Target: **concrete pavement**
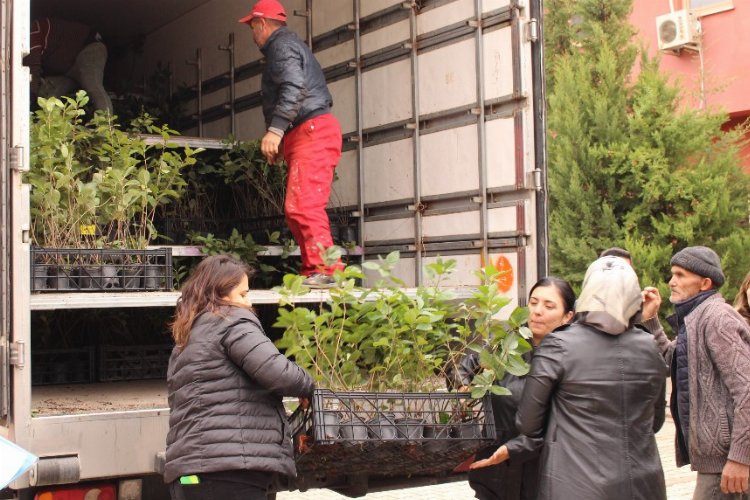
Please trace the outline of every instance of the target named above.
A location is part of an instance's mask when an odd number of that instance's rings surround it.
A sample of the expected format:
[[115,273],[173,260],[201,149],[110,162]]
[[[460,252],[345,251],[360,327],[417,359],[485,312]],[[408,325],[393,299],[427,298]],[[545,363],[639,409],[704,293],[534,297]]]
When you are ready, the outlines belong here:
[[[674,437],[675,429],[671,416],[668,415],[665,424],[657,436],[657,442],[659,449],[666,481],[668,500],[690,500],[695,486],[695,473],[690,471],[690,467],[676,468],[674,452]],[[389,491],[369,494],[362,498],[369,500],[468,500],[474,498],[473,492],[466,482],[456,482],[447,484]],[[317,489],[304,492],[285,492],[277,495],[277,500],[341,500],[349,498],[328,490]]]

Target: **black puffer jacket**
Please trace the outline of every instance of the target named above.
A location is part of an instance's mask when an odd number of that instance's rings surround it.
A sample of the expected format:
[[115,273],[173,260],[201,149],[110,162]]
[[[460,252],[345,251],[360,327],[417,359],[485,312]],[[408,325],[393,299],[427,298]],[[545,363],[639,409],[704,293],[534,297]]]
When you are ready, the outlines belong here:
[[664,477],[654,434],[664,422],[666,369],[650,334],[637,328],[630,328],[619,334],[609,334],[580,323],[574,323],[547,336],[536,350],[518,411],[517,424],[521,432],[532,437],[544,436],[540,470],[539,500],[664,500],[666,496]]
[[313,382],[307,373],[280,353],[264,333],[256,316],[250,311],[237,307],[227,307],[220,315],[205,313],[197,319],[192,329],[188,343],[182,351],[174,350],[170,359],[167,378],[170,415],[166,457],[165,482],[172,482],[180,476],[220,471],[249,470],[295,475],[292,444],[281,396],[309,397],[314,387]]
[[309,48],[298,36],[285,27],[281,27],[271,35],[261,49],[266,59],[266,63],[262,78],[262,99],[263,111],[267,127],[274,127],[285,132],[307,120],[330,112],[333,102],[322,69]]

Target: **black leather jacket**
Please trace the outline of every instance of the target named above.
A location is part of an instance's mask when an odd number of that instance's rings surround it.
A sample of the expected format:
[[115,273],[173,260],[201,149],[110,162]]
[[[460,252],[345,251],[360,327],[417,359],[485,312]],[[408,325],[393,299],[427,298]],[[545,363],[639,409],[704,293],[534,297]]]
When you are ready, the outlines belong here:
[[329,113],[333,104],[332,97],[327,87],[323,71],[307,45],[295,34],[285,27],[281,27],[272,34],[260,50],[267,59],[262,78],[262,106],[267,127],[273,127],[285,132],[311,118]]
[[[479,500],[520,500],[537,499],[539,453],[543,443],[543,438],[520,435],[516,426],[516,415],[525,385],[525,377],[519,377],[507,373],[497,384],[511,390],[511,396],[491,396],[496,433],[496,443],[478,452],[475,458],[479,460],[491,456],[501,444],[507,447],[510,458],[502,464],[468,471],[469,483]],[[478,353],[470,352],[463,356],[449,375],[452,387],[468,386],[476,374],[481,371]],[[529,352],[524,355],[525,362],[530,362],[533,352]]]
[[536,349],[517,415],[519,431],[530,437],[544,437],[540,468],[540,488],[538,500],[569,499],[586,500],[666,500],[664,477],[654,434],[664,422],[666,369],[651,335],[638,328],[631,328],[617,335],[605,333],[587,325],[575,323],[549,334]]

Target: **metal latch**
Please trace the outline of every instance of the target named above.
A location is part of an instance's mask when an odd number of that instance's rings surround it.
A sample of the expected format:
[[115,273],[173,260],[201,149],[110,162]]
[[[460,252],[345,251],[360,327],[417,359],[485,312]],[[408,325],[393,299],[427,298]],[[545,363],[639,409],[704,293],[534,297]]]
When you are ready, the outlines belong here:
[[532,42],[537,42],[539,38],[539,26],[537,18],[531,18],[527,23],[527,41]]
[[28,170],[27,166],[24,163],[24,148],[20,146],[14,146],[9,149],[9,162],[11,170],[20,171],[24,171]]
[[25,351],[25,343],[23,340],[19,340],[10,344],[10,365],[18,367],[20,369],[24,368],[26,356]]

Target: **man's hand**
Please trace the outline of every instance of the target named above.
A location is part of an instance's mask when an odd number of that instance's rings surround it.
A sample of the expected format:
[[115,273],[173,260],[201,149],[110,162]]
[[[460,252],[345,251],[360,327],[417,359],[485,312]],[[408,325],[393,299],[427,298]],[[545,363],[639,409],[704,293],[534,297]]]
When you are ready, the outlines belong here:
[[310,403],[309,399],[302,397],[300,397],[299,400],[299,406],[303,409],[308,409],[310,404]]
[[748,491],[748,479],[750,472],[750,466],[735,462],[731,460],[727,460],[722,472],[720,487],[723,494],[742,493]]
[[486,458],[488,459],[479,460],[471,464],[470,467],[472,470],[490,466],[502,463],[509,459],[509,453],[506,446],[504,445],[497,449],[490,458]]
[[642,316],[643,320],[648,320],[654,318],[657,314],[661,305],[662,299],[659,290],[654,287],[646,287],[642,292],[643,305],[642,306]]
[[273,164],[275,163],[279,154],[279,148],[282,138],[278,135],[268,130],[261,140],[261,151],[268,163]]

